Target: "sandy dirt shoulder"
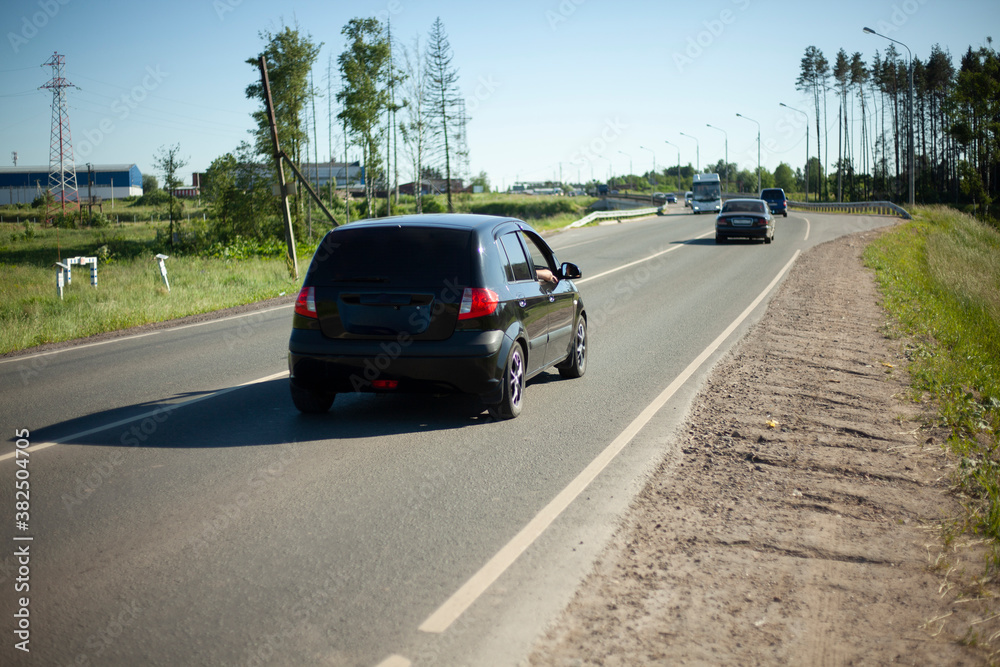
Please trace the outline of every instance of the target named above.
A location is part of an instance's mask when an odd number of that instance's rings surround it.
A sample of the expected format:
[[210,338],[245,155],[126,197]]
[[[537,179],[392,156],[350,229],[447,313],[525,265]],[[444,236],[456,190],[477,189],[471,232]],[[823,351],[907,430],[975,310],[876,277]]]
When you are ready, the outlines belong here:
[[[947,484],[951,463],[941,446],[945,434],[925,425],[931,407],[909,399],[904,340],[890,335],[871,272],[862,267],[861,251],[880,232],[865,232],[820,245],[801,256],[760,321],[714,370],[692,407],[687,423],[664,448],[668,453],[562,617],[536,645],[528,665],[773,664],[802,665],[976,665],[988,662],[987,638],[1000,630],[1000,620],[989,620],[989,601],[969,599],[969,587],[954,584],[979,572],[980,552],[966,544],[944,550],[941,525],[962,512]],[[979,641],[968,642],[970,627]]]

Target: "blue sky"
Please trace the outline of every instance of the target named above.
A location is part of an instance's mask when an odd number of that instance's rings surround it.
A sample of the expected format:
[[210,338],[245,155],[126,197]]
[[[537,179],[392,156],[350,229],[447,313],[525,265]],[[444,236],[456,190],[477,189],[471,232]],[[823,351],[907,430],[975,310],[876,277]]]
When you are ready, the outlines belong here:
[[[341,28],[354,16],[390,17],[397,42],[409,47],[418,35],[424,44],[433,20],[442,17],[469,112],[468,137],[471,173],[487,172],[493,186],[508,187],[516,180],[584,180],[647,170],[677,163],[696,165],[696,147],[701,167],[723,158],[726,136],[730,161],[750,170],[757,165],[756,124],[735,115],[740,113],[761,123],[762,163],[771,170],[782,160],[799,168],[805,161],[805,118],[778,105],[780,101],[807,112],[814,128],[812,101],[794,88],[804,48],[814,44],[832,62],[838,50],[860,51],[868,62],[890,42],[861,32],[865,25],[906,44],[922,60],[937,43],[957,61],[969,46],[979,48],[990,35],[1000,42],[1000,2],[993,0],[853,0],[815,3],[759,0],[722,0],[678,3],[623,0],[510,0],[492,3],[411,0],[341,3],[315,1],[187,0],[158,3],[70,0],[5,0],[0,34],[0,164],[11,167],[14,150],[20,166],[49,164],[52,92],[38,89],[51,78],[51,69],[41,66],[56,52],[66,56],[65,78],[79,88],[67,91],[77,164],[136,163],[143,173],[154,173],[153,156],[160,146],[179,144],[189,172],[203,170],[248,137],[254,105],[243,93],[259,74],[245,62],[264,48],[259,32],[294,25],[323,45],[314,80],[325,95],[327,64],[345,49]],[[327,99],[317,100],[319,160],[328,160]],[[830,99],[830,163],[836,159],[836,102]],[[343,156],[343,139],[334,132],[335,157]],[[401,159],[401,177],[409,181],[410,172]],[[816,155],[815,129],[808,148]],[[351,160],[359,159],[359,150],[349,147]]]

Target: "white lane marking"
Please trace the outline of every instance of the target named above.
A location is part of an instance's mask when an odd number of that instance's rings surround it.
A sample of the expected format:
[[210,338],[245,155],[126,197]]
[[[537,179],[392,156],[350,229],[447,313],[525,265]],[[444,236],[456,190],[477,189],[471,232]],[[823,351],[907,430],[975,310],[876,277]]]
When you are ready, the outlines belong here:
[[[288,376],[288,371],[286,370],[271,375],[246,382],[239,385],[221,389],[175,404],[166,403],[157,409],[100,426],[54,440],[33,445],[23,450],[32,453],[60,444],[78,439],[92,434],[114,428],[137,421],[156,416],[212,398],[221,396],[241,388],[281,378]],[[0,456],[0,462],[16,457],[16,450]]]
[[190,324],[164,328],[149,332],[125,336],[92,343],[72,346],[46,352],[12,357],[5,359],[0,359],[0,364],[28,360],[40,357],[125,341],[196,327],[212,324],[255,315],[268,313],[287,308],[291,308],[295,304],[287,304],[268,309],[256,311]]
[[804,239],[804,241],[808,241],[809,236],[810,232],[811,226],[809,219],[803,216],[803,220],[806,222],[807,228],[806,226],[806,231]]
[[[634,266],[653,259],[680,248],[688,244],[688,241],[685,241],[666,249],[643,258],[600,273],[596,275],[573,281],[577,284],[582,284]],[[693,238],[700,239],[715,234],[714,230]]]
[[420,631],[431,633],[442,633],[483,594],[579,495],[707,360],[766,297],[791,267],[801,252],[797,250],[793,256],[769,284],[741,314],[664,389],[658,397],[650,404],[573,480],[514,537],[418,627]]
[[378,664],[376,667],[411,667],[411,661],[400,655],[395,654],[390,656]]

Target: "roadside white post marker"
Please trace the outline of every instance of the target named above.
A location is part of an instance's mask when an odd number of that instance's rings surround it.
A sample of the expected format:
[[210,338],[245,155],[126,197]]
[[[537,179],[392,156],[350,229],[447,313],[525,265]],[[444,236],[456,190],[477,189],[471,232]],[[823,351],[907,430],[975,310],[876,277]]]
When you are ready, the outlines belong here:
[[63,294],[64,282],[66,273],[70,270],[68,265],[58,262],[54,264],[56,270],[57,292],[60,300],[63,300]]
[[164,282],[168,292],[170,291],[170,287],[169,282],[167,276],[167,271],[164,260],[170,257],[163,254],[157,254],[156,258],[159,264],[159,269]]
[[91,286],[97,287],[97,257],[74,257],[67,259],[65,263],[66,267],[65,272],[65,285],[71,285],[72,277],[72,266],[77,265],[81,265],[85,266],[89,264],[91,268]]

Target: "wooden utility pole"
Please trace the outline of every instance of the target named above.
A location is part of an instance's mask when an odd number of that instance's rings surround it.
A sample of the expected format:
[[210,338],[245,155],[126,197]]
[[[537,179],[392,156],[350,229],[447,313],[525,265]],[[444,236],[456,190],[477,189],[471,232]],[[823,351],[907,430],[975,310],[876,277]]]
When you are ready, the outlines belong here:
[[284,221],[287,250],[286,258],[288,262],[291,275],[293,279],[298,279],[297,255],[288,199],[288,187],[283,170],[282,155],[279,145],[276,123],[268,77],[265,56],[260,56],[259,63],[271,136],[274,149],[273,155],[277,172],[282,203],[281,207]]

